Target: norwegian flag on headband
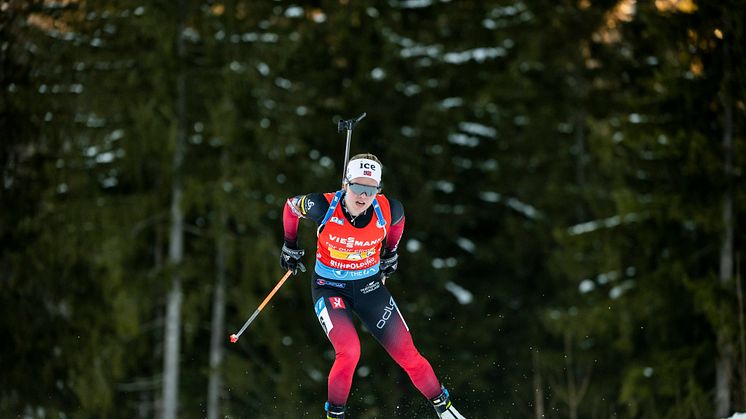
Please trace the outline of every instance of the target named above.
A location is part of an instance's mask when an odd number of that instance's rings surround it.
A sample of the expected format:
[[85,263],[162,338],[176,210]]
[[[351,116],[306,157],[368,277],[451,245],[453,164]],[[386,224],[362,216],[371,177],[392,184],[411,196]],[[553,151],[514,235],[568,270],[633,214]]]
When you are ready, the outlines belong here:
[[367,170],[364,170],[363,173],[366,176],[372,176],[372,172]]

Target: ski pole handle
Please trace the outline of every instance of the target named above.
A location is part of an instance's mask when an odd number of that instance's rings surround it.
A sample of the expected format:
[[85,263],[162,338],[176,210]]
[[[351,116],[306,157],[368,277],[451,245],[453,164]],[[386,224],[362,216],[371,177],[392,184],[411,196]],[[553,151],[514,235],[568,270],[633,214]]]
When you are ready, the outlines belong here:
[[368,113],[364,112],[356,118],[354,118],[347,120],[340,120],[338,123],[338,132],[340,133],[345,130],[352,131],[353,129]]
[[232,343],[236,343],[241,335],[246,329],[253,321],[269,301],[284,283],[293,271],[289,269],[276,285],[270,293],[259,306],[238,332],[230,336],[230,340]]

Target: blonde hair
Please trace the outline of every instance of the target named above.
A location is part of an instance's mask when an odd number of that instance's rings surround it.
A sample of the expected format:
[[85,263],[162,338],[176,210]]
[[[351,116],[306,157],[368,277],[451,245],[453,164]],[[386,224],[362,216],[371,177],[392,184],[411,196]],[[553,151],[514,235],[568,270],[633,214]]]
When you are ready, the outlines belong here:
[[350,161],[361,159],[367,159],[375,161],[377,163],[382,166],[382,164],[380,161],[374,154],[370,153],[362,153],[354,156],[350,158]]

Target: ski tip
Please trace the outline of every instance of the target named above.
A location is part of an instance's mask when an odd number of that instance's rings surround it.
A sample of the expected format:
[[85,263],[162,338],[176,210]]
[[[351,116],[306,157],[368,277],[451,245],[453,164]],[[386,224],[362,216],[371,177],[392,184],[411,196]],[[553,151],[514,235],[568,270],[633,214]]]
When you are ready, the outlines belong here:
[[230,339],[231,343],[236,343],[238,340],[238,336],[236,334],[232,334],[231,336],[230,334]]

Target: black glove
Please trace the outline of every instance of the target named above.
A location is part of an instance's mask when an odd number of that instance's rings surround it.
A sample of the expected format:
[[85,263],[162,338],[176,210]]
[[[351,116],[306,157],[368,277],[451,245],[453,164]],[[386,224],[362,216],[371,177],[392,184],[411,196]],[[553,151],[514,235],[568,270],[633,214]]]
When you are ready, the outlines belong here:
[[304,254],[304,250],[295,248],[298,246],[284,242],[281,252],[280,263],[283,268],[287,270],[291,270],[295,276],[298,272],[299,268],[302,272],[306,272],[306,269],[301,260]]
[[398,266],[398,253],[395,251],[386,251],[381,257],[380,264],[380,268],[383,275],[387,277],[391,276],[396,270]]

